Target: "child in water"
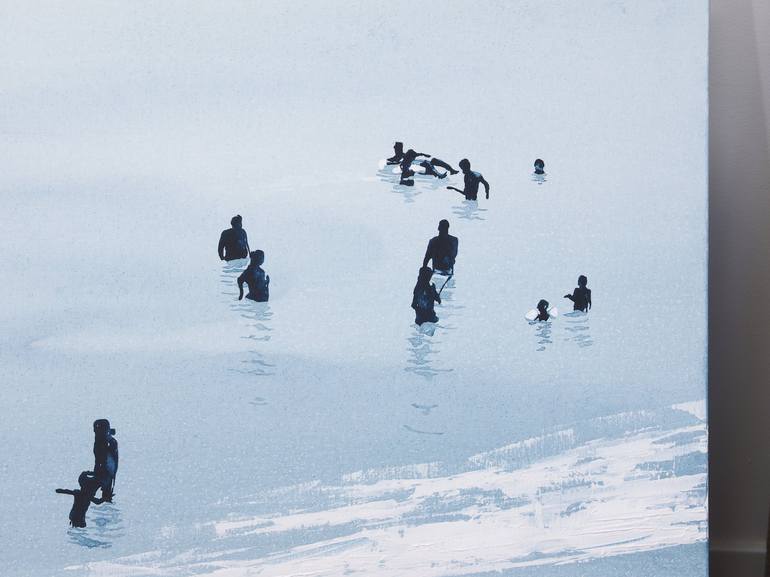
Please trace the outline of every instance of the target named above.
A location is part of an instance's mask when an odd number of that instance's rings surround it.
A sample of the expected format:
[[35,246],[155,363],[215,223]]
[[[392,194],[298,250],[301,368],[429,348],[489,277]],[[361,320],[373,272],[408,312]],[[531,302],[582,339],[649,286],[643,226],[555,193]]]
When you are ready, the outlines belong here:
[[545,174],[544,167],[544,161],[541,159],[536,159],[534,163],[534,174],[539,175],[543,175]]
[[259,302],[267,302],[269,299],[269,286],[270,278],[261,267],[264,262],[265,256],[263,250],[257,250],[251,253],[251,258],[250,263],[244,272],[238,277],[237,281],[239,289],[239,300],[242,300],[244,296],[243,286],[244,282],[248,285],[249,291],[245,298]]
[[538,316],[533,320],[538,321],[548,321],[550,317],[548,310],[550,304],[545,299],[541,299],[537,305]]
[[592,307],[591,296],[591,290],[587,288],[587,277],[584,275],[580,275],[578,279],[578,287],[574,289],[573,294],[567,294],[563,297],[573,301],[573,310],[578,311],[586,312]]
[[420,268],[417,282],[414,288],[413,293],[412,307],[415,311],[415,323],[419,326],[427,322],[434,323],[438,321],[434,308],[434,302],[441,304],[441,299],[434,284],[430,282],[434,271],[430,268],[425,266]]

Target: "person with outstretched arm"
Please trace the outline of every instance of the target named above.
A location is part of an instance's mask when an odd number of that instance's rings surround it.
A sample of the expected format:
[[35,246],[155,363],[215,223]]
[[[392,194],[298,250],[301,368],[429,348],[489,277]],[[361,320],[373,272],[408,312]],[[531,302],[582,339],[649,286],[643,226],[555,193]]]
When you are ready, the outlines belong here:
[[479,184],[484,184],[486,199],[489,199],[490,185],[479,172],[471,171],[471,166],[468,159],[462,159],[459,164],[464,176],[464,188],[463,190],[450,186],[446,188],[458,192],[464,195],[467,200],[477,200],[478,190]]
[[575,288],[572,294],[565,294],[564,298],[571,300],[573,303],[573,310],[575,311],[588,312],[592,305],[591,294],[591,290],[587,288],[587,277],[581,274],[578,278],[578,287]]

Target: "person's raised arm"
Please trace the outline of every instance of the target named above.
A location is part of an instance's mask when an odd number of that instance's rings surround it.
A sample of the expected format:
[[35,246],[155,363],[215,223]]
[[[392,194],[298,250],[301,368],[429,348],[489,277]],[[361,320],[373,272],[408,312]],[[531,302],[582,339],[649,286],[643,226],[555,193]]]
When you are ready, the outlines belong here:
[[56,493],[61,494],[74,495],[76,494],[74,490],[66,489],[60,489],[60,488],[55,490]]
[[452,186],[447,186],[446,188],[450,190],[453,190],[461,194],[465,195],[465,191]]

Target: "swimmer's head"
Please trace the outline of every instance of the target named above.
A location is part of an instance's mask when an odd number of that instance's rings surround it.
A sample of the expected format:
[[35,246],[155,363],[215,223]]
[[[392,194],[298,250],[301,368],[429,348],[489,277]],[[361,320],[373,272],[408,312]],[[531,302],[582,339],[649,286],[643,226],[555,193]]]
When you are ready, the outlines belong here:
[[420,267],[419,272],[418,281],[429,282],[433,274],[433,270],[429,267]]
[[231,226],[234,228],[242,228],[242,219],[241,215],[235,215],[231,220]]
[[466,171],[470,170],[471,165],[468,159],[463,159],[459,162],[459,166],[463,172],[468,172]]
[[587,284],[587,277],[584,275],[580,275],[578,279],[578,286],[583,287],[585,287]]
[[403,143],[399,141],[396,141],[394,144],[394,151],[397,153],[403,153]]
[[256,264],[258,267],[264,263],[265,257],[264,251],[257,249],[259,250],[252,251],[250,255],[251,261],[252,264]]
[[448,220],[444,219],[443,219],[438,223],[438,228],[439,232],[448,232],[449,228],[449,224]]
[[538,310],[543,311],[547,311],[549,304],[547,300],[543,299],[541,299],[538,303],[537,308]]
[[543,171],[544,169],[544,161],[541,159],[536,159],[534,163],[534,167],[536,171]]

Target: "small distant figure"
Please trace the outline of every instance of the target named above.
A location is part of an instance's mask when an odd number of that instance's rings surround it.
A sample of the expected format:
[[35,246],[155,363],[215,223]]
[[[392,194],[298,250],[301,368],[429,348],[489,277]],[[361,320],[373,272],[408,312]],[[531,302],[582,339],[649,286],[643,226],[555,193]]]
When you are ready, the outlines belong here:
[[394,143],[394,155],[386,160],[386,164],[391,165],[395,165],[400,164],[404,156],[403,143],[399,141]]
[[239,296],[238,300],[242,300],[244,296],[243,284],[247,283],[249,290],[245,298],[258,302],[267,302],[269,299],[269,288],[270,278],[261,267],[265,260],[265,256],[263,250],[257,250],[251,253],[251,258],[250,263],[237,280],[239,291]]
[[231,220],[231,228],[224,230],[221,234],[218,248],[218,252],[220,260],[229,261],[245,258],[249,255],[249,246],[246,232],[242,227],[242,216],[236,215]]
[[95,436],[93,451],[95,460],[93,474],[101,491],[102,499],[107,502],[112,502],[114,491],[115,479],[118,468],[119,456],[117,441],[114,437],[115,429],[111,428],[108,419],[99,419],[93,422],[93,429]]
[[592,307],[591,294],[591,290],[587,288],[587,277],[581,274],[578,278],[578,287],[576,287],[571,295],[569,293],[563,296],[573,302],[573,310],[578,311],[586,312]]
[[459,164],[460,168],[464,175],[464,188],[463,190],[450,186],[446,188],[456,191],[464,195],[467,200],[477,200],[477,197],[479,184],[483,184],[485,188],[486,198],[489,199],[489,194],[490,188],[489,184],[479,172],[471,171],[471,165],[468,159],[462,159]]
[[537,321],[548,321],[550,317],[548,310],[550,304],[545,299],[541,299],[537,305],[537,310],[538,314],[534,320]]
[[453,269],[458,251],[459,242],[458,238],[449,234],[449,223],[445,218],[439,222],[438,227],[439,235],[434,237],[429,241],[423,262],[423,267],[427,267],[429,262],[432,261],[434,271],[443,275],[453,275]]
[[438,322],[438,318],[435,313],[434,306],[435,302],[441,303],[441,299],[434,284],[430,282],[432,277],[433,271],[427,267],[421,267],[419,271],[418,279],[413,291],[413,298],[411,307],[415,310],[415,323],[419,326],[426,322],[433,323]]
[[544,175],[545,173],[544,167],[545,165],[543,160],[541,159],[536,159],[534,163],[534,174],[539,175]]
[[103,498],[96,498],[95,495],[100,486],[100,482],[92,471],[83,471],[80,475],[78,481],[80,488],[75,490],[65,489],[56,489],[55,492],[59,494],[68,494],[74,496],[73,505],[69,514],[70,526],[82,528],[87,526],[85,518],[88,509],[91,503],[100,504],[107,500]]

